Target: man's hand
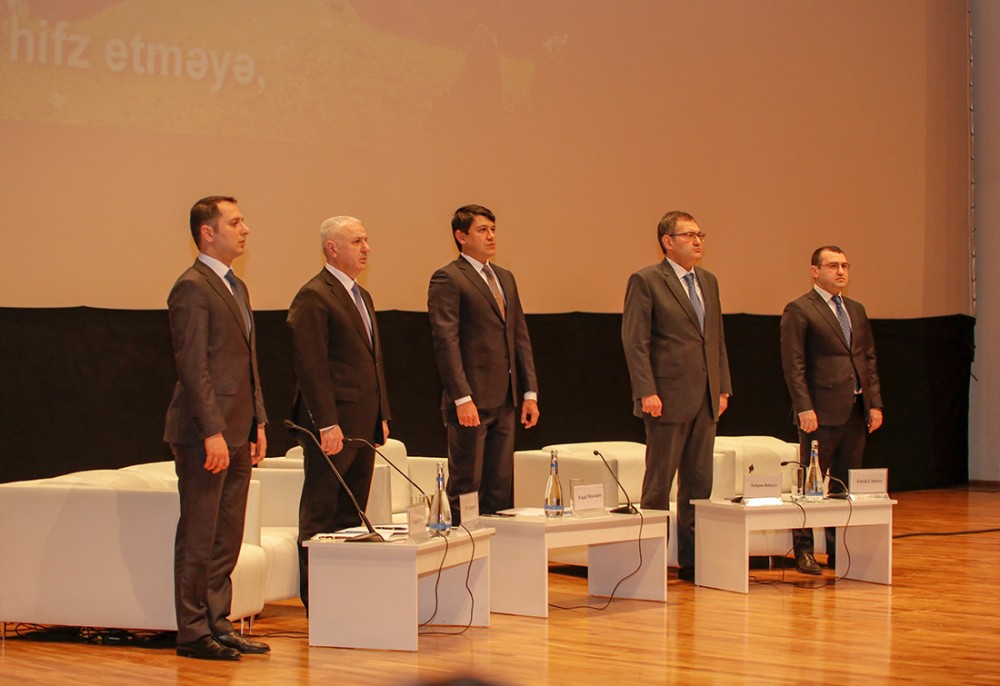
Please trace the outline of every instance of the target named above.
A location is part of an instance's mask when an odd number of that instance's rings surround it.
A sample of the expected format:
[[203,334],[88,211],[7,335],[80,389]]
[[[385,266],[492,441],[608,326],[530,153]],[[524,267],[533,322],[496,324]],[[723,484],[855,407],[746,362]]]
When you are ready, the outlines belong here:
[[472,427],[479,426],[480,422],[478,411],[474,402],[470,400],[456,406],[456,410],[458,421],[461,426]]
[[532,399],[524,399],[522,402],[521,417],[521,423],[526,429],[532,427],[537,424],[540,412],[538,406],[537,401]]
[[799,413],[799,428],[806,433],[812,433],[818,429],[818,419],[814,410],[811,410]]
[[869,411],[869,415],[868,428],[870,434],[879,428],[883,422],[883,413],[881,409],[875,408],[871,408]]
[[660,398],[657,394],[652,394],[641,398],[641,406],[642,412],[648,414],[653,417],[660,417],[662,413],[662,402]]
[[206,460],[203,467],[215,475],[229,467],[229,449],[221,432],[214,435],[210,436],[204,440],[206,455]]
[[719,416],[721,416],[726,410],[728,407],[729,394],[720,394],[719,407]]
[[339,453],[343,448],[343,443],[344,435],[338,424],[328,429],[320,430],[321,447],[327,455],[333,455]]
[[257,430],[257,440],[250,445],[251,450],[250,454],[251,458],[251,464],[256,465],[260,463],[266,455],[266,450],[267,442],[264,424],[259,424]]
[[383,443],[376,444],[376,447],[380,447],[385,444],[389,437],[389,426],[387,421],[383,419],[382,423],[383,437]]

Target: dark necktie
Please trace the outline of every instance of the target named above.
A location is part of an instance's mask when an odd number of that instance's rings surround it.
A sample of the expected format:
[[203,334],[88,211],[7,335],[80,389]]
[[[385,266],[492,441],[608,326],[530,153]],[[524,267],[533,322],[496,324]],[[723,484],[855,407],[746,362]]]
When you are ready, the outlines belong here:
[[487,263],[482,270],[487,280],[487,282],[500,310],[501,318],[505,320],[505,305],[503,297],[501,293],[495,276],[490,266]]
[[231,287],[235,299],[242,313],[247,333],[249,333],[251,328],[251,321],[248,302],[246,294],[239,281],[235,276],[231,269],[226,273],[225,278]]
[[698,318],[699,324],[702,331],[704,331],[704,307],[697,293],[695,286],[695,274],[692,272],[684,275],[684,279],[687,285],[688,294]]
[[372,343],[372,334],[370,320],[360,292],[360,288],[357,282],[354,282],[351,291],[353,295],[355,303],[360,315],[368,337],[369,343]]
[[837,317],[846,343],[850,347],[852,342],[851,331],[851,324],[843,304],[842,298],[839,294],[832,298],[835,304]]

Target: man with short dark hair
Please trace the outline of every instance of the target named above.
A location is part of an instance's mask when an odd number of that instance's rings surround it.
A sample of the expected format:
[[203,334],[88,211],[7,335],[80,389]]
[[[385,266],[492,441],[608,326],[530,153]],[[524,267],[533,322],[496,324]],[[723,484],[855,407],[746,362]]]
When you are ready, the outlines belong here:
[[234,259],[244,253],[249,229],[233,197],[211,196],[198,201],[190,211],[190,231],[199,251],[198,260],[179,277],[168,296],[168,312],[178,379],[167,414],[164,440],[169,443],[175,459],[180,505],[175,546],[175,601],[177,617],[177,655],[212,660],[239,660],[241,653],[267,653],[268,645],[242,637],[228,620],[232,598],[231,574],[238,559],[242,543],[251,466],[258,463],[266,454],[266,417],[257,367],[255,332],[247,287],[231,270]]
[[[367,264],[370,248],[365,227],[356,217],[339,216],[326,219],[320,227],[320,242],[326,262],[323,269],[300,289],[289,308],[287,322],[291,331],[293,364],[298,381],[293,416],[296,423],[314,432],[322,448],[332,460],[362,509],[366,508],[374,467],[374,450],[361,443],[345,442],[345,438],[363,439],[373,444],[383,444],[388,437],[389,409],[383,372],[382,349],[372,297],[356,280]],[[332,532],[360,524],[359,516],[325,460],[309,437],[295,434],[303,449],[305,475],[299,509],[299,543],[300,597],[308,609],[308,551],[303,543],[319,533]]]
[[[841,296],[849,281],[850,267],[843,249],[828,244],[813,251],[810,269],[815,288],[786,306],[781,319],[781,356],[785,381],[790,393],[800,442],[800,461],[808,466],[811,440],[818,440],[820,468],[843,482],[848,479],[848,470],[862,467],[866,432],[876,431],[882,424],[882,402],[872,330],[863,304]],[[815,559],[812,529],[795,529],[793,539],[797,570],[803,573],[817,575],[823,573]],[[827,565],[835,569],[835,528],[826,528]],[[834,481],[830,491],[840,490]]]
[[526,323],[513,274],[491,262],[496,250],[496,218],[489,209],[479,205],[467,205],[456,209],[451,222],[452,235],[460,253],[457,259],[433,273],[428,290],[428,307],[435,357],[443,386],[442,411],[448,437],[449,478],[447,486],[454,524],[460,524],[459,494],[478,491],[480,513],[494,513],[512,506],[513,456],[516,407],[521,405],[520,421],[528,429],[538,422],[537,386],[532,351]]
[[695,545],[693,499],[709,498],[712,486],[714,440],[719,417],[727,409],[731,386],[718,285],[715,275],[694,265],[701,259],[705,236],[690,213],[675,211],[665,214],[658,225],[657,238],[665,259],[633,274],[628,281],[622,320],[622,341],[631,380],[634,415],[643,419],[646,431],[646,455],[641,504],[648,508],[668,510],[671,486],[677,474],[678,542],[679,579],[694,581]]

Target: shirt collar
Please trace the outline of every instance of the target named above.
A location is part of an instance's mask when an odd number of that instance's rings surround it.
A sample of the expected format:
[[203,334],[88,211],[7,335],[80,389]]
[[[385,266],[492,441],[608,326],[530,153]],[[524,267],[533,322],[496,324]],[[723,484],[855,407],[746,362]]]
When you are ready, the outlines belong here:
[[329,263],[325,263],[325,268],[342,284],[347,291],[352,291],[356,281]]
[[667,257],[663,258],[665,259],[673,269],[679,280],[683,280],[686,275],[690,273],[694,273],[694,267],[690,270],[685,270],[683,267]]
[[231,269],[231,268],[220,261],[204,253],[199,252],[198,260],[213,270],[220,278],[225,279],[226,275]]

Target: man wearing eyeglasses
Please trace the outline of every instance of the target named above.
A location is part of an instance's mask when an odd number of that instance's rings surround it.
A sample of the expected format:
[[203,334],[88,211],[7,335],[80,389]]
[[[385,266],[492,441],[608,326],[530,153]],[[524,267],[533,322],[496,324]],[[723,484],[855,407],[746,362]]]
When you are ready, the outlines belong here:
[[679,579],[694,581],[694,513],[691,500],[709,498],[712,486],[712,460],[717,421],[727,407],[731,386],[718,285],[715,275],[695,266],[702,256],[705,236],[690,213],[671,211],[663,216],[658,225],[658,243],[666,259],[632,274],[628,282],[623,313],[622,340],[631,380],[634,414],[644,420],[646,435],[646,460],[641,501],[642,507],[667,510],[673,477],[678,476],[678,541]]
[[[864,308],[860,303],[841,296],[849,281],[850,266],[843,250],[835,246],[823,246],[813,252],[810,269],[815,288],[786,306],[781,321],[781,356],[785,381],[790,393],[800,441],[800,461],[808,465],[811,440],[818,440],[820,469],[843,481],[848,478],[848,470],[862,466],[866,434],[877,430],[882,424],[882,402],[872,330]],[[823,573],[815,559],[812,529],[797,529],[792,532],[797,570],[803,573],[817,575]],[[835,568],[835,528],[826,528],[828,567]]]

